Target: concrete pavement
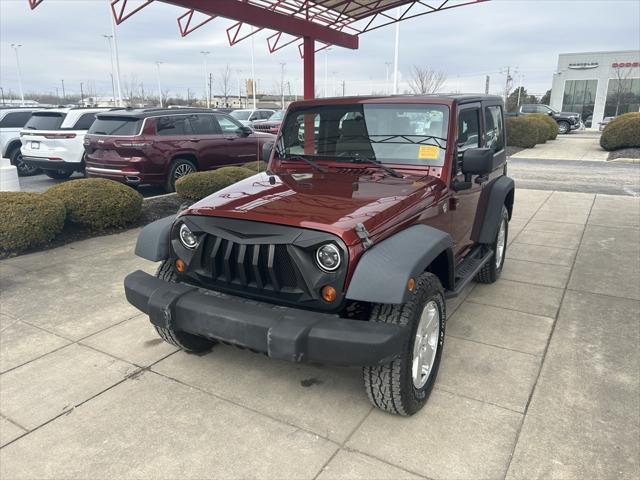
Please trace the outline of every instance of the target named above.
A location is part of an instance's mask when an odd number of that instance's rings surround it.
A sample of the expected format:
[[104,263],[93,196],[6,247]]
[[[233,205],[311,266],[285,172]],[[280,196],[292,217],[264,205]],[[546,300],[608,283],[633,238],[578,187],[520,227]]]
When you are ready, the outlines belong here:
[[223,345],[202,356],[185,354],[160,341],[145,317],[127,304],[121,288],[124,275],[137,267],[152,272],[155,266],[132,255],[136,231],[74,243],[57,249],[0,261],[0,444],[0,478],[26,478],[338,478],[523,479],[548,478],[637,478],[640,473],[640,326],[640,198],[519,189],[510,230],[510,246],[503,276],[495,285],[472,285],[449,305],[448,335],[438,381],[427,406],[413,418],[395,417],[373,409],[366,400],[359,369],[285,363]]
[[560,135],[554,140],[538,145],[531,149],[525,149],[513,155],[512,158],[540,159],[590,161],[606,161],[610,153],[599,146],[600,134],[593,132],[576,131],[566,135]]

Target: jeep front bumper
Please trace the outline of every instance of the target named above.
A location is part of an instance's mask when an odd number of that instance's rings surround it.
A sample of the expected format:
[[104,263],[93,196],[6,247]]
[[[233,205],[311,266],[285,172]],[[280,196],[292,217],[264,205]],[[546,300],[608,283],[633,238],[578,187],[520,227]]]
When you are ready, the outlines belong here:
[[348,365],[372,365],[388,363],[398,355],[406,338],[406,328],[396,325],[340,318],[334,315],[274,305],[202,289],[187,284],[166,282],[142,271],[136,271],[127,276],[124,283],[126,296],[130,303],[148,315],[152,324],[230,343],[265,353],[271,357],[288,361],[328,363]]

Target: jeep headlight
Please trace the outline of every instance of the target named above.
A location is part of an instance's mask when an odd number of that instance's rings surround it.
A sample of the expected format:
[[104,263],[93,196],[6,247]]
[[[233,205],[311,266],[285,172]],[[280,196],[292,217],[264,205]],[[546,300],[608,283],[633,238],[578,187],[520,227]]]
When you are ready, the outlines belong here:
[[323,245],[316,250],[316,263],[321,269],[327,272],[332,272],[339,268],[341,261],[341,255],[337,246],[331,243]]
[[195,249],[198,245],[198,239],[196,235],[188,228],[186,224],[183,223],[180,227],[179,232],[179,238],[181,242],[186,248],[191,249]]

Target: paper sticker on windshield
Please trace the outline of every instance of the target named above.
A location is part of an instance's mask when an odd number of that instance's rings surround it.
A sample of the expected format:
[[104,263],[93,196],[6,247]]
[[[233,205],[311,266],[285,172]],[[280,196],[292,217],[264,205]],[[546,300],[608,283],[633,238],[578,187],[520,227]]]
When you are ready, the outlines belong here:
[[431,145],[419,145],[418,159],[437,159],[439,156],[439,147]]

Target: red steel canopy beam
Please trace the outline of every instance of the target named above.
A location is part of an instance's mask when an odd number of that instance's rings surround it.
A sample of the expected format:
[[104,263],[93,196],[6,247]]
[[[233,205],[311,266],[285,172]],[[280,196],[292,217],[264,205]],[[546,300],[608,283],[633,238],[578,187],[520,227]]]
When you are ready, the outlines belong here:
[[31,10],[33,10],[44,0],[29,0],[29,6]]
[[331,29],[319,24],[259,7],[249,3],[242,2],[238,0],[163,0],[163,2],[197,10],[208,15],[218,16],[250,24],[256,27],[269,29],[284,32],[298,37],[302,36],[350,49],[358,49],[358,37],[353,35]]

